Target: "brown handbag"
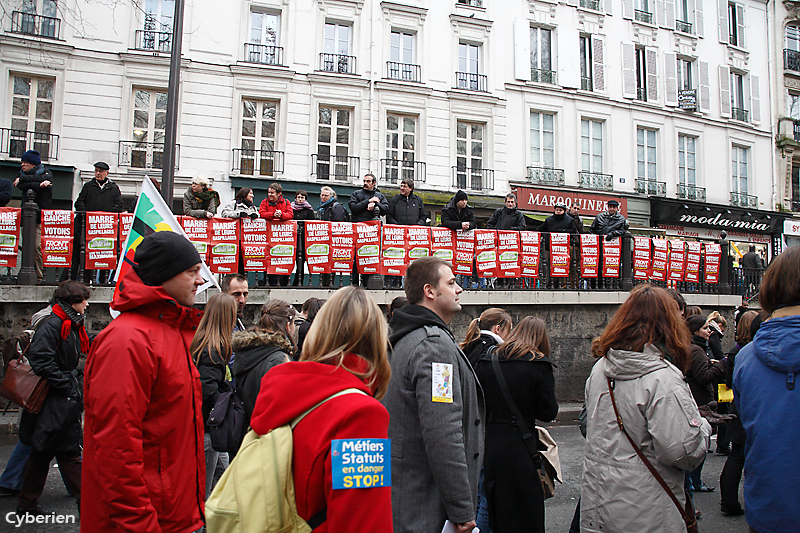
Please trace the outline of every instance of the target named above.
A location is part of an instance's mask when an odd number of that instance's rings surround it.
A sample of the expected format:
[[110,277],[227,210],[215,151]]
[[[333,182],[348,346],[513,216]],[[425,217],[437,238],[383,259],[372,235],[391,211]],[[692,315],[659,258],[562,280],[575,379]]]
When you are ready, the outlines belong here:
[[0,395],[32,413],[38,413],[41,409],[49,389],[49,385],[46,379],[35,374],[30,366],[20,358],[11,361],[7,367],[0,388]]

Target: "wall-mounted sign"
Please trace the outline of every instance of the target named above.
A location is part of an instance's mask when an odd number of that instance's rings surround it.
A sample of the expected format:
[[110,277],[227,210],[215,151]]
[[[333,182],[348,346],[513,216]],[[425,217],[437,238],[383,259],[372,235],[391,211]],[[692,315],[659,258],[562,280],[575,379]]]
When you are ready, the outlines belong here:
[[552,214],[555,203],[562,202],[568,206],[575,204],[580,208],[580,215],[593,217],[606,210],[608,200],[617,200],[620,204],[620,211],[622,215],[627,217],[627,199],[619,196],[586,193],[582,191],[574,191],[528,187],[512,185],[512,190],[517,195],[518,209],[525,211],[533,211]]
[[678,107],[681,109],[691,111],[696,111],[698,106],[697,103],[697,91],[693,89],[694,90],[682,90],[678,91]]
[[662,198],[651,198],[651,223],[655,228],[662,224],[689,227],[709,228],[717,230],[725,230],[729,235],[735,232],[767,235],[782,233],[784,225],[783,221],[789,217],[785,214],[752,209],[747,209],[688,201],[674,200]]

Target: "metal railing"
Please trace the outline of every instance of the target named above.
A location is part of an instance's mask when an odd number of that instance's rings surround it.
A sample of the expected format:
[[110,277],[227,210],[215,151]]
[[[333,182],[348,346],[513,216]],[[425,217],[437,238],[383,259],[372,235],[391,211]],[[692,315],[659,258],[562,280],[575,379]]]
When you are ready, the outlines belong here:
[[732,119],[744,122],[748,122],[748,111],[745,109],[734,107],[732,107]]
[[253,43],[245,43],[245,47],[244,60],[245,62],[279,66],[283,66],[283,47]]
[[320,53],[320,70],[322,71],[349,74],[356,74],[356,57],[347,55],[338,54]]
[[747,208],[758,209],[758,200],[757,196],[745,193],[735,192],[730,192],[730,202],[732,206]]
[[233,163],[232,172],[244,175],[272,176],[277,173],[282,173],[284,170],[284,152],[280,151],[266,150],[242,149],[237,148],[232,150],[233,154]]
[[391,61],[387,61],[387,78],[391,79],[415,82],[420,82],[421,78],[421,69],[420,65],[410,64]]
[[704,188],[678,183],[677,194],[677,198],[682,199],[704,202],[706,201],[706,189]]
[[537,166],[527,166],[527,177],[529,182],[537,184],[555,186],[565,186],[565,171],[561,169]]
[[483,7],[483,0],[457,0],[457,4],[462,5],[464,5],[472,7]]
[[404,179],[411,179],[415,182],[426,182],[426,163],[421,161],[390,159],[380,159],[382,181],[395,184]]
[[153,51],[167,53],[171,53],[171,47],[172,31],[158,31],[144,29],[146,30],[136,30],[135,35],[135,49],[140,50]]
[[788,49],[784,49],[784,69],[793,71],[800,72],[800,51]]
[[642,101],[647,101],[647,92],[646,88],[642,87],[637,87],[637,100]]
[[456,88],[482,92],[487,92],[487,76],[485,75],[462,72],[456,72]]
[[[119,152],[118,162],[119,166],[124,167],[144,169],[148,169],[152,168],[161,169],[163,164],[163,159],[164,143],[137,141],[131,140],[119,141]],[[179,169],[180,144],[175,144],[175,169]]]
[[638,10],[634,10],[634,17],[637,21],[645,23],[650,24],[652,23],[653,17],[652,13],[646,11]]
[[11,19],[11,32],[15,33],[47,38],[56,39],[60,39],[60,24],[61,20],[57,18],[40,15],[33,13],[26,13],[18,11],[13,11]]
[[692,34],[692,23],[684,21],[678,20],[676,20],[676,31],[683,32],[683,33]]
[[600,0],[580,0],[580,7],[597,11],[601,10],[600,9]]
[[474,191],[493,190],[494,186],[494,171],[490,169],[461,167],[457,166],[452,166],[453,186],[459,189],[469,189]]
[[348,181],[352,178],[358,178],[360,171],[360,158],[354,156],[319,154],[312,154],[312,175],[316,175],[316,178],[320,180]]
[[636,191],[637,193],[663,197],[666,196],[666,183],[660,181],[648,179],[637,178],[635,181]]
[[800,141],[800,120],[793,120],[792,122],[793,134],[793,140],[796,141]]
[[746,298],[751,298],[757,294],[759,290],[759,286],[764,272],[764,268],[756,268],[734,267],[732,265],[730,278],[731,294],[741,295]]
[[593,91],[593,81],[591,77],[584,77],[582,76],[580,82],[581,80],[581,90],[588,91]]
[[0,152],[11,158],[19,158],[28,150],[34,150],[39,151],[42,161],[57,160],[59,144],[59,135],[7,128],[0,128]]
[[535,82],[551,84],[556,85],[556,72],[551,70],[541,69],[531,67],[531,81]]
[[613,175],[587,171],[579,171],[579,186],[583,188],[608,191],[613,191]]

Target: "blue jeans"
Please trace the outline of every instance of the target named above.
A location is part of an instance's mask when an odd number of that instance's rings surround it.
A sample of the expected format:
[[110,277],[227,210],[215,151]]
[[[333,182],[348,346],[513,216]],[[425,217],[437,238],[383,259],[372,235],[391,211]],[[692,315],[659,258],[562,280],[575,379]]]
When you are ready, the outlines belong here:
[[[0,487],[12,490],[21,490],[24,470],[28,459],[31,453],[32,447],[24,444],[20,441],[18,441],[8,461],[5,469],[0,477]],[[59,471],[68,494],[72,496],[72,492],[67,481],[59,467]]]
[[489,518],[488,501],[486,496],[484,480],[484,470],[482,466],[479,480],[478,495],[478,505],[476,523],[481,533],[491,533],[489,522]]

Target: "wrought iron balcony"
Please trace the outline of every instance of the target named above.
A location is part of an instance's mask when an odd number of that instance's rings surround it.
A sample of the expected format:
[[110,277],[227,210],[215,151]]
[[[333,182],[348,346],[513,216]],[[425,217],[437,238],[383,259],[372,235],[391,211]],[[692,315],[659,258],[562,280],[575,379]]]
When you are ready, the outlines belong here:
[[600,9],[600,0],[580,0],[580,7],[597,11],[601,10]]
[[662,197],[666,196],[666,183],[661,181],[638,178],[635,180],[636,192],[642,194],[646,194],[650,196],[657,196]]
[[272,176],[276,174],[284,172],[284,152],[280,151],[264,150],[242,149],[233,149],[233,165],[232,172],[244,175]]
[[453,186],[459,189],[467,189],[475,191],[493,190],[494,186],[494,171],[490,169],[461,167],[457,166],[452,166]]
[[706,189],[704,188],[678,183],[677,198],[682,199],[704,202],[706,201]]
[[637,87],[637,100],[642,101],[647,101],[647,92],[646,88],[642,87]]
[[527,166],[527,177],[529,182],[542,185],[557,186],[564,186],[565,184],[564,170],[546,167],[536,166]]
[[358,179],[360,171],[360,161],[359,157],[341,155],[319,154],[312,154],[312,175],[316,175],[316,178],[320,180],[330,180],[347,182],[352,178]]
[[732,107],[732,119],[744,122],[748,122],[748,111],[742,108]]
[[800,72],[800,51],[787,49],[784,49],[784,69],[793,71]]
[[613,191],[613,175],[587,171],[579,171],[579,186],[583,188],[608,191]]
[[[163,159],[164,143],[137,141],[132,140],[128,141],[119,141],[119,155],[118,162],[119,166],[140,169],[162,169]],[[179,169],[179,163],[180,145],[176,144],[175,149],[175,169]]]
[[256,43],[245,43],[245,51],[244,62],[281,66],[283,65],[283,54],[284,48],[270,45],[264,45]]
[[39,151],[42,161],[57,160],[59,141],[59,136],[52,134],[6,128],[0,128],[0,153],[12,158],[21,158],[25,151],[30,150],[34,150]]
[[426,182],[426,163],[421,161],[390,159],[381,159],[381,176],[383,181],[393,184],[397,184],[404,179],[411,179],[415,182]]
[[420,82],[421,78],[421,68],[419,65],[387,61],[387,78],[391,79],[415,82]]
[[338,54],[320,53],[320,71],[333,72],[347,74],[356,74],[356,57],[347,55]]
[[800,120],[794,120],[792,121],[793,129],[793,140],[799,142],[800,142]]
[[31,13],[26,13],[18,11],[13,11],[11,19],[11,32],[15,33],[47,38],[56,39],[60,39],[60,19]]
[[457,0],[457,4],[462,5],[464,5],[472,7],[483,7],[483,0]]
[[677,31],[689,34],[693,34],[692,29],[692,24],[689,22],[684,21],[676,20],[676,31]]
[[652,24],[653,17],[652,13],[646,11],[638,10],[634,10],[634,17],[637,21],[649,24]]
[[482,92],[487,92],[487,76],[485,75],[462,72],[456,72],[456,88]]
[[593,81],[591,77],[583,77],[582,75],[581,80],[581,90],[588,91],[593,91]]
[[135,35],[135,49],[138,50],[152,51],[166,53],[171,53],[171,47],[172,31],[158,31],[145,29],[143,30],[136,30]]
[[536,82],[551,84],[556,84],[556,72],[551,70],[539,69],[531,67],[531,81]]
[[758,200],[757,196],[744,193],[734,192],[730,192],[730,202],[732,206],[747,208],[758,209]]

